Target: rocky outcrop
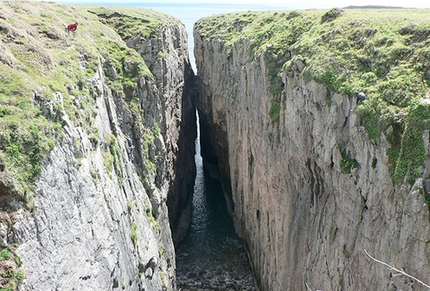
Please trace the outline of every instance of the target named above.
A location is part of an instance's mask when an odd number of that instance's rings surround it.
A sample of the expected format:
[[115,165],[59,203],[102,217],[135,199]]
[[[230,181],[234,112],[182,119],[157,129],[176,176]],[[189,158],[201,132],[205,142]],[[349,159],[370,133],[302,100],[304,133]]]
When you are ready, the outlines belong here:
[[[126,41],[128,47],[133,48],[140,54],[154,73],[159,94],[162,102],[154,103],[148,98],[145,105],[155,111],[163,110],[162,124],[166,131],[166,158],[173,167],[168,170],[164,179],[170,182],[168,189],[167,202],[171,227],[173,232],[173,241],[177,244],[183,239],[187,232],[191,216],[191,204],[195,173],[195,165],[190,159],[195,153],[192,145],[196,137],[195,116],[193,100],[195,94],[194,74],[188,59],[188,51],[186,31],[176,29],[173,25],[159,33],[162,37],[147,39],[140,36],[132,37]],[[160,59],[160,51],[169,56],[164,59]]]
[[[270,89],[269,59],[264,56],[264,48],[257,58],[249,58],[255,48],[246,36],[230,41],[230,48],[221,34],[211,36],[198,30],[206,24],[203,19],[203,25],[195,28],[195,52],[200,90],[199,109],[202,128],[202,151],[207,165],[218,167],[237,232],[244,239],[259,290],[421,290],[422,286],[409,278],[401,276],[372,260],[365,254],[365,250],[375,257],[428,282],[430,270],[429,257],[429,208],[425,198],[422,178],[416,179],[414,184],[393,183],[387,151],[390,146],[385,135],[381,134],[376,143],[370,140],[363,126],[361,117],[354,111],[355,99],[343,94],[339,94],[302,74],[307,63],[298,61],[283,68],[281,80],[283,88],[281,94],[273,94]],[[279,119],[273,120],[269,113],[276,102],[279,106]],[[236,22],[243,27],[252,22],[240,21],[236,15]],[[345,169],[346,162],[352,162],[354,166]],[[421,170],[426,178],[429,169]],[[214,24],[221,19],[210,19]]]
[[[35,16],[59,13],[72,13],[92,24],[92,31],[80,28],[75,40],[65,40],[61,35],[47,45],[46,54],[52,53],[53,48],[65,46],[69,53],[78,57],[57,62],[54,56],[52,67],[59,68],[66,62],[72,68],[76,62],[82,71],[93,72],[76,84],[72,81],[73,72],[69,73],[68,93],[56,92],[54,101],[41,89],[35,89],[34,104],[47,118],[62,124],[52,149],[41,164],[41,173],[33,187],[34,207],[26,207],[13,194],[14,188],[7,178],[2,179],[1,196],[9,196],[2,205],[2,248],[10,248],[20,256],[20,266],[26,272],[21,290],[175,290],[175,254],[172,232],[179,238],[184,231],[180,226],[189,219],[177,212],[177,207],[189,207],[190,199],[188,195],[193,188],[195,121],[195,113],[187,94],[190,89],[185,84],[187,79],[192,80],[193,74],[189,64],[186,33],[182,24],[173,18],[164,19],[161,13],[149,21],[143,16],[132,16],[140,23],[160,22],[149,35],[144,36],[138,29],[136,35],[120,37],[105,20],[107,15],[121,15],[121,21],[129,16],[119,8],[115,11],[83,10],[49,3],[37,4],[10,4],[1,13],[11,13],[18,21],[17,27],[26,25],[20,14],[30,10]],[[92,42],[97,43],[97,29],[101,26],[102,33],[109,34],[109,47],[102,41],[94,52]],[[36,29],[29,41],[38,41],[41,52],[45,45],[43,36]],[[91,112],[87,118],[77,119],[87,111]],[[0,170],[12,176],[7,167]],[[13,28],[2,22],[4,30]],[[95,64],[94,72],[88,67]],[[122,52],[127,52],[121,57],[116,57]],[[87,46],[80,46],[82,40]],[[40,26],[46,25],[42,19]],[[106,47],[108,54],[102,53]],[[174,214],[169,219],[169,211]],[[145,66],[151,70],[145,72]]]

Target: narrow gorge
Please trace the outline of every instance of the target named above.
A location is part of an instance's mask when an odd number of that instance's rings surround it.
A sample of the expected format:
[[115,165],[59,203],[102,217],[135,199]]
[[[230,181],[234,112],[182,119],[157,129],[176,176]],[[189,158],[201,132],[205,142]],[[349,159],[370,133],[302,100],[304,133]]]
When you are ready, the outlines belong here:
[[[196,75],[191,68],[185,27],[178,19],[152,10],[114,7],[71,6],[45,2],[7,1],[0,5],[0,289],[13,290],[178,290],[176,251],[190,227],[195,176],[196,109],[200,116],[202,164],[206,175],[220,181],[227,209],[214,213],[231,216],[236,233],[241,237],[250,262],[256,290],[424,290],[421,284],[407,276],[400,276],[370,258],[366,253],[393,265],[426,282],[430,282],[429,229],[430,179],[430,30],[428,10],[349,9],[249,12],[225,14],[199,20],[194,27]],[[76,36],[65,34],[64,26],[80,19]],[[363,91],[368,97],[363,103],[357,104],[354,91]]]

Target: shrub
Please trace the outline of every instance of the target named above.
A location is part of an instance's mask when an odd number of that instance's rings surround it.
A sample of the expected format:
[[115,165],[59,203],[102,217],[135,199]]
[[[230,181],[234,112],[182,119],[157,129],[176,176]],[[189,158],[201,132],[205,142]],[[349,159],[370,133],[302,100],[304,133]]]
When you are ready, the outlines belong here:
[[355,159],[351,157],[349,152],[347,152],[345,148],[341,148],[341,151],[342,159],[340,162],[340,166],[345,173],[351,173],[352,169],[357,168],[359,165],[358,161]]
[[9,250],[5,248],[0,251],[0,259],[1,261],[5,261],[10,259],[12,255],[10,251]]

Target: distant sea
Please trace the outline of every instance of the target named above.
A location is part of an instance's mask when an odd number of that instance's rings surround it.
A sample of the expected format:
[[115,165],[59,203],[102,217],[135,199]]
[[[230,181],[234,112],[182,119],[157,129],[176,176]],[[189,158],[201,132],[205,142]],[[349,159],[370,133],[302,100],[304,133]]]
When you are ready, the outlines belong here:
[[162,12],[170,15],[182,21],[186,27],[188,38],[190,61],[195,72],[196,71],[195,66],[194,50],[193,27],[195,22],[201,18],[213,15],[218,14],[242,11],[256,11],[279,10],[290,10],[294,7],[288,4],[283,5],[247,4],[190,4],[168,3],[113,3],[87,2],[83,3],[79,1],[62,1],[62,3],[71,4],[83,4],[93,6],[115,6],[132,7],[150,9]]

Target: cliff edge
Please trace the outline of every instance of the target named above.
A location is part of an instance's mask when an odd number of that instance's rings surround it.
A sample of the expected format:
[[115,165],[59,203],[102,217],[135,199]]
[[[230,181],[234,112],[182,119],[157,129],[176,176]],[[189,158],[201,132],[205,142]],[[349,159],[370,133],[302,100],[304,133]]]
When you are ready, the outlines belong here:
[[[429,283],[429,193],[430,65],[429,61],[430,26],[426,20],[430,15],[428,10],[333,9],[329,11],[291,11],[234,13],[205,18],[196,23],[194,30],[195,48],[200,96],[198,104],[202,126],[202,152],[207,166],[218,167],[237,232],[245,241],[259,290],[421,290],[423,286],[407,277],[397,275],[366,255],[365,250],[376,258],[400,268]],[[354,91],[364,92],[368,97],[358,105]]]
[[[61,5],[45,2],[6,1],[0,4],[0,196],[1,288],[16,288],[20,285],[21,290],[176,290],[173,236],[181,237],[188,218],[176,212],[177,207],[190,208],[189,194],[193,187],[194,153],[193,143],[195,136],[195,112],[187,95],[193,75],[188,59],[187,38],[183,24],[170,16],[142,9],[105,8]],[[79,22],[76,35],[65,33],[65,25]],[[174,214],[169,217],[168,204]]]

